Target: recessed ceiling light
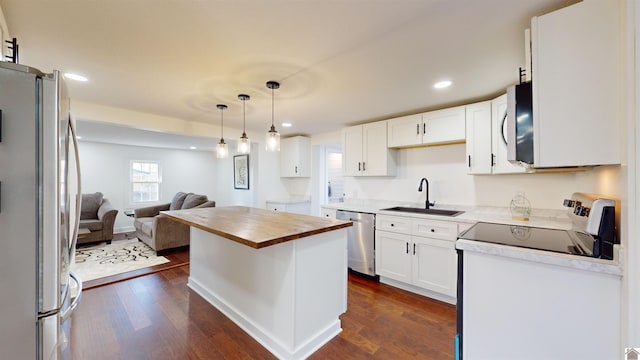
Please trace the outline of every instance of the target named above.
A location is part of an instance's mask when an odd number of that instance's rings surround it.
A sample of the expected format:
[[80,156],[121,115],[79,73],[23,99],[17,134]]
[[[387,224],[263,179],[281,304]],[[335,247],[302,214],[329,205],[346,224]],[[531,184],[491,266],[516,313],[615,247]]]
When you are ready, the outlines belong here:
[[293,125],[290,123],[285,122],[285,123],[280,124],[284,127],[290,127]]
[[86,82],[88,81],[88,78],[84,76],[78,74],[70,73],[65,73],[64,76],[65,78],[70,79],[75,81]]
[[192,150],[196,150],[198,148],[194,146],[190,146],[191,151]]
[[452,82],[448,80],[443,80],[445,81],[440,81],[435,83],[433,86],[434,88],[439,89],[447,88],[447,87],[451,86]]

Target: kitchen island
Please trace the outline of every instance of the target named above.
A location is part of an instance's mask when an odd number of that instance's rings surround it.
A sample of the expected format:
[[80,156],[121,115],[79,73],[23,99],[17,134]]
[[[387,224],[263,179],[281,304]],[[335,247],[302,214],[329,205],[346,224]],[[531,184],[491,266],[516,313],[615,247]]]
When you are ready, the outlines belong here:
[[341,331],[340,315],[347,310],[347,228],[352,222],[245,207],[219,207],[162,212],[167,216],[191,226],[189,287],[208,301],[280,359],[299,359],[306,358]]

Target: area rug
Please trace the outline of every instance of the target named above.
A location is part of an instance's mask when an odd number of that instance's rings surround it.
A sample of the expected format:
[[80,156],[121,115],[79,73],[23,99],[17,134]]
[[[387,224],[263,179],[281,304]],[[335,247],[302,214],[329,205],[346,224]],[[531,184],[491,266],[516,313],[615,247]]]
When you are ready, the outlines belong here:
[[71,271],[79,275],[83,282],[137,270],[170,262],[165,257],[156,255],[155,251],[145,244],[137,239],[115,240],[111,244],[101,243],[97,245],[79,247],[76,249],[75,262],[71,267]]

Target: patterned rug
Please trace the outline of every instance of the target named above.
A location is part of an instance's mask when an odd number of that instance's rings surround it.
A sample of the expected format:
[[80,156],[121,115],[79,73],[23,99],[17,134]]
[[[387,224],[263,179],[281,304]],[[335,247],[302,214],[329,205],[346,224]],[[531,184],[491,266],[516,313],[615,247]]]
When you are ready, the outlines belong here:
[[142,242],[135,239],[120,240],[114,241],[109,245],[105,243],[100,243],[96,245],[81,246],[76,249],[75,260],[71,267],[71,271],[79,275],[83,282],[128,272],[169,262],[169,260],[164,257],[156,255],[155,251]]

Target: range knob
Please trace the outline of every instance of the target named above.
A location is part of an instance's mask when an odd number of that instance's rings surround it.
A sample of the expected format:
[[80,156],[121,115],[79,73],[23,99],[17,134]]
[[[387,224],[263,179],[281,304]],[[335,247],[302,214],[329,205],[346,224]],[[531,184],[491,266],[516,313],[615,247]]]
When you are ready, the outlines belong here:
[[590,211],[590,208],[579,205],[574,208],[574,214],[578,216],[588,216]]
[[568,199],[565,199],[563,202],[563,206],[568,207],[575,207],[576,203],[576,201]]

